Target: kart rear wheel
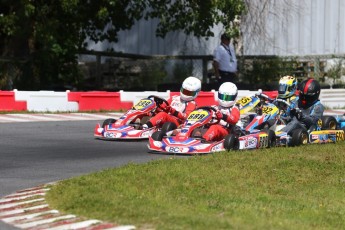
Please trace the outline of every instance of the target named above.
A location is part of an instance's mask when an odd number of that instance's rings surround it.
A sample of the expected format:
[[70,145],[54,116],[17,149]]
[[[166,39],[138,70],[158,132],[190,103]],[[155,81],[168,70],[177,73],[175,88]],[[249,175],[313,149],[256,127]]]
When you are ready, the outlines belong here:
[[267,148],[275,147],[276,145],[276,136],[274,131],[269,129],[269,130],[266,131],[266,132],[268,135],[268,144]]
[[325,130],[335,130],[337,127],[337,123],[336,119],[332,116],[323,116],[322,119],[322,129]]
[[166,134],[164,132],[160,131],[155,131],[157,132],[154,132],[151,136],[152,139],[156,141],[162,141],[163,138]]
[[234,150],[238,150],[239,148],[239,141],[237,136],[233,134],[229,134],[225,137],[223,145],[224,147],[227,151]]
[[167,122],[163,124],[161,131],[165,133],[169,131],[174,130],[177,128],[176,124],[172,122]]
[[303,144],[307,144],[308,142],[308,132],[303,129],[295,129],[297,130],[293,130],[291,134],[291,140],[289,145],[292,146],[298,146]]
[[108,125],[111,124],[115,123],[116,121],[116,119],[110,118],[105,120],[104,121],[102,125],[103,128]]

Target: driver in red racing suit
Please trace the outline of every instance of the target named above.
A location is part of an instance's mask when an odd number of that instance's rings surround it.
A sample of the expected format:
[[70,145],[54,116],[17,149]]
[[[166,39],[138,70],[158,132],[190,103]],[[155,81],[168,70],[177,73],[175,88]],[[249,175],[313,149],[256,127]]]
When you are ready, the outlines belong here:
[[235,101],[238,93],[237,87],[234,83],[228,82],[224,82],[219,88],[218,93],[218,97],[219,105],[212,106],[217,109],[216,116],[220,121],[218,124],[211,125],[204,135],[202,137],[207,141],[219,141],[225,138],[230,132],[230,128],[238,122],[240,117],[240,111],[237,105],[235,105]]
[[183,123],[191,112],[196,109],[196,104],[195,99],[199,93],[201,89],[201,82],[198,78],[190,76],[183,81],[182,86],[180,92],[180,96],[174,96],[168,100],[169,106],[163,103],[160,107],[163,111],[160,112],[150,119],[147,123],[143,125],[143,129],[150,128],[156,126],[160,127],[166,122],[171,122],[175,123],[176,127]]

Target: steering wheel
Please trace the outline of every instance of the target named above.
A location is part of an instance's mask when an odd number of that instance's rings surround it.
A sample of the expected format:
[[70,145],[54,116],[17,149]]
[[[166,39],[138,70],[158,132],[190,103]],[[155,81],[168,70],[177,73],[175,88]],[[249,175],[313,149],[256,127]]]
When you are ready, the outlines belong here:
[[166,106],[169,106],[169,102],[163,98],[153,95],[148,96],[149,99],[152,99],[156,102],[157,106],[158,107],[162,109],[164,109],[160,106],[164,103]]
[[[213,114],[214,115],[218,110],[211,106],[204,106],[196,108],[199,109],[206,110],[211,112],[212,110]],[[217,121],[213,122],[210,122],[209,125],[211,125],[218,124],[220,121],[221,120],[214,116],[211,117],[213,118]]]
[[278,103],[273,103],[275,104],[281,109],[282,106],[280,105],[282,104],[286,105],[288,108],[290,105],[290,103],[285,100],[277,98],[277,99],[274,101]]

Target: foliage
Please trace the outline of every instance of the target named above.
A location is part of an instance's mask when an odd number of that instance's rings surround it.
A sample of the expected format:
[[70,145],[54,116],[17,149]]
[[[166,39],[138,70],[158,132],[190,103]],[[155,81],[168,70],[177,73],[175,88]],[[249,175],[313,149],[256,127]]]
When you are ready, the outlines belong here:
[[77,54],[87,46],[85,42],[87,38],[95,42],[108,40],[117,42],[118,38],[117,34],[121,30],[130,29],[137,20],[142,19],[159,18],[160,22],[157,27],[157,36],[163,37],[170,31],[181,30],[188,34],[192,34],[198,37],[213,35],[211,30],[214,25],[221,23],[227,28],[236,15],[240,15],[244,9],[244,3],[240,0],[192,0],[184,1],[162,0],[133,0],[129,1],[113,0],[96,0],[82,1],[78,0],[42,1],[18,0],[19,1],[4,0],[0,1],[0,55],[4,58],[21,58],[25,60],[25,65],[19,65],[12,63],[15,67],[20,69],[23,74],[19,76],[11,76],[9,69],[2,69],[0,78],[9,75],[18,89],[42,89],[53,84],[72,84],[78,86],[80,82],[80,74],[77,67]]
[[186,159],[172,157],[164,160],[154,161],[144,164],[132,164],[116,169],[109,169],[59,182],[47,194],[47,199],[49,206],[65,212],[117,223],[134,225],[139,229],[345,229],[344,187],[345,179],[343,173],[345,169],[345,143],[340,142],[335,144],[319,144],[302,146],[294,148],[277,148],[246,151],[233,151],[193,157]]
[[328,83],[332,89],[334,87],[332,86],[338,83],[343,84],[345,83],[343,82],[339,82],[339,81],[344,74],[345,76],[345,72],[344,59],[334,59],[335,63],[327,70],[326,75],[327,79],[326,83]]
[[297,63],[296,60],[286,59],[275,56],[264,58],[259,59],[255,58],[249,59],[240,59],[239,64],[240,71],[243,75],[242,78],[245,83],[249,83],[250,85],[255,86],[255,89],[262,88],[266,88],[272,85],[278,84],[280,77],[286,75],[293,75],[294,67]]
[[183,62],[176,62],[174,65],[173,70],[173,74],[174,82],[181,83],[188,77],[193,75],[193,63],[191,60],[187,60]]

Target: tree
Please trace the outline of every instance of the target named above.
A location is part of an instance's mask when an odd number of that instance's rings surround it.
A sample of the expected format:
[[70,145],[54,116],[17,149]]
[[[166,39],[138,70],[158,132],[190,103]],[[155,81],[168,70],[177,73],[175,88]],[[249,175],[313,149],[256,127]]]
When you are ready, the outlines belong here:
[[50,0],[1,0],[0,5],[0,51],[2,60],[7,59],[0,63],[2,69],[0,78],[11,80],[18,89],[44,89],[54,84],[64,83],[78,86],[80,82],[77,65],[77,54],[87,46],[85,42],[87,38],[95,42],[107,40],[111,42],[117,41],[119,31],[131,28],[137,20],[144,18],[148,20],[155,17],[160,19],[156,32],[157,36],[164,37],[169,31],[180,30],[198,37],[213,35],[212,30],[213,26],[220,23],[224,24],[226,28],[230,28],[230,22],[234,20],[237,15],[241,15],[245,7],[242,0],[186,0],[182,1],[168,0],[133,0],[129,1],[121,0],[62,0],[58,1]]

